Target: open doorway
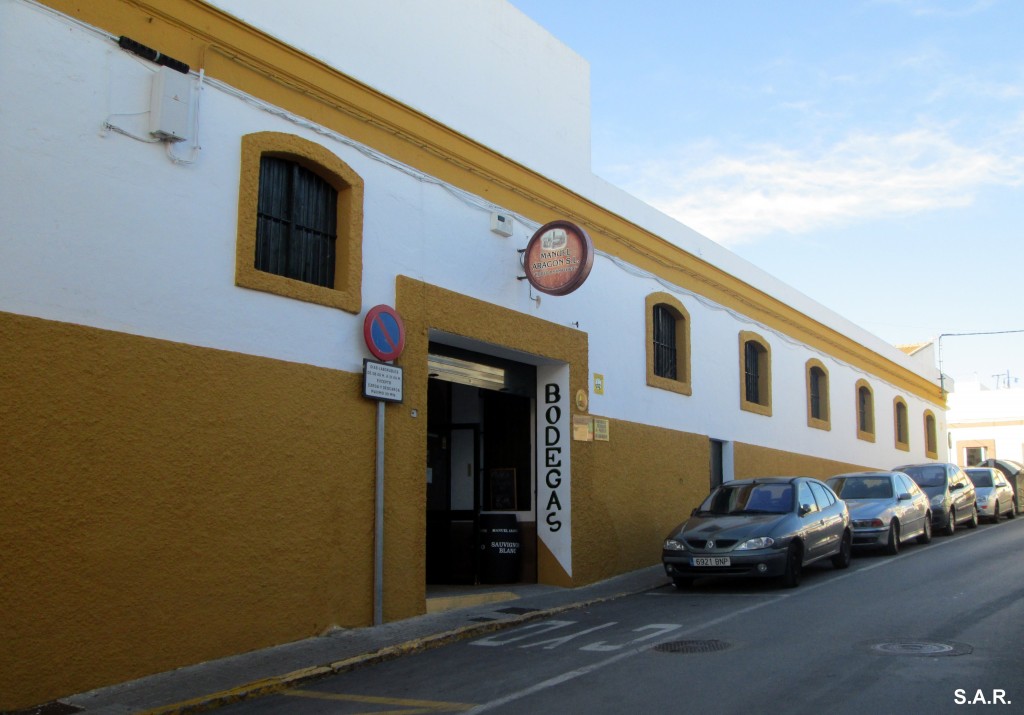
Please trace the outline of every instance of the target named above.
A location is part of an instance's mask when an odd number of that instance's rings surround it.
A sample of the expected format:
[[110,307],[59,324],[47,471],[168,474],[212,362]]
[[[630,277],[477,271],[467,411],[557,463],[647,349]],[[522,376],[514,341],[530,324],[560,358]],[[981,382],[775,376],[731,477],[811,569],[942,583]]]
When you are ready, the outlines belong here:
[[426,579],[428,584],[529,583],[537,581],[537,542],[533,445],[536,379],[534,366],[431,342],[429,356],[427,460]]

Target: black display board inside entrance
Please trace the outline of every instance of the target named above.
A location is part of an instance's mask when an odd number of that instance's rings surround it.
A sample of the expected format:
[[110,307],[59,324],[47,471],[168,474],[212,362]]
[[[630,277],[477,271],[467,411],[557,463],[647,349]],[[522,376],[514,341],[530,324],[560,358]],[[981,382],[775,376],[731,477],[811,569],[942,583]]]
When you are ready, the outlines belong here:
[[493,468],[489,472],[490,511],[515,511],[517,507],[516,468]]

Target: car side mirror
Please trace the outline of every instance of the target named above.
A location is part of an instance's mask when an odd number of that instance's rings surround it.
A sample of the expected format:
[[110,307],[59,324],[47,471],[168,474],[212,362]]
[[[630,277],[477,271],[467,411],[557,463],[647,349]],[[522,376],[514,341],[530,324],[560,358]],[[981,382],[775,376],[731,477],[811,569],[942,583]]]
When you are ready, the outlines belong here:
[[951,486],[950,491],[956,491],[961,490],[965,487],[964,486],[963,484],[958,483]]
[[908,493],[901,493],[898,497],[899,502],[900,501],[908,501],[912,499],[912,496]]
[[803,517],[812,511],[811,506],[806,504],[801,504],[799,508],[799,516]]

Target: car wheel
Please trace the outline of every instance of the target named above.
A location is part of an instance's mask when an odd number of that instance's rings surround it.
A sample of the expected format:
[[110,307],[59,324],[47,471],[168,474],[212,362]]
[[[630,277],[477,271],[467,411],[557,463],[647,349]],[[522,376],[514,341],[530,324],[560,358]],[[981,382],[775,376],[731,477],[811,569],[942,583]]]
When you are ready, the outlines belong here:
[[997,500],[994,505],[994,512],[991,521],[993,523],[998,523],[999,519],[1001,515],[1000,510],[1000,505]]
[[841,542],[840,549],[838,553],[832,557],[832,563],[834,568],[839,569],[845,569],[849,567],[851,561],[852,551],[852,536],[850,530],[845,530]]
[[917,538],[918,542],[922,544],[927,544],[931,542],[933,534],[932,535],[931,515],[927,514],[925,518],[924,527],[922,533]]
[[971,518],[967,523],[968,529],[973,529],[977,528],[979,521],[977,507],[975,506],[972,510],[972,514]]
[[681,590],[686,589],[692,586],[694,579],[686,577],[673,577],[673,583],[676,588]]
[[1017,508],[1016,499],[1011,503],[1011,507],[1007,514],[1007,519],[1014,519],[1017,515]]
[[786,588],[794,588],[800,585],[802,573],[802,549],[799,543],[792,543],[788,549],[784,573],[781,578],[782,586]]
[[886,554],[895,555],[899,553],[900,545],[900,531],[898,523],[894,519],[890,524],[887,544],[885,548]]
[[956,518],[955,510],[951,509],[948,515],[948,522],[943,531],[944,535],[950,536],[954,534],[956,529]]

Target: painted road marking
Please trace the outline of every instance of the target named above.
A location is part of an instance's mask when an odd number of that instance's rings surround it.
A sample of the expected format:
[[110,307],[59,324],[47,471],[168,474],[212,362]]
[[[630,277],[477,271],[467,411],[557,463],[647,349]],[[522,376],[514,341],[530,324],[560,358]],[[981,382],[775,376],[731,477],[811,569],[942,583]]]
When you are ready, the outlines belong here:
[[366,713],[352,715],[412,715],[416,713],[466,712],[476,706],[472,704],[371,696],[324,692],[308,690],[297,689],[284,691],[283,695],[316,699],[350,702],[366,704],[397,706],[402,709],[392,710],[373,710]]
[[[584,630],[557,637],[522,643],[538,636],[549,634],[554,631],[578,625],[577,621],[554,620],[530,624],[514,630],[505,635],[499,634],[493,635],[470,642],[469,645],[496,647],[516,643],[519,648],[531,648],[541,646],[546,650],[551,650],[583,636],[618,624],[618,622],[608,622],[590,627]],[[652,632],[617,645],[601,641],[595,641],[580,647],[580,651],[601,652],[610,652],[638,643],[665,635],[682,627],[680,624],[658,624],[649,624],[633,629],[632,633]]]

